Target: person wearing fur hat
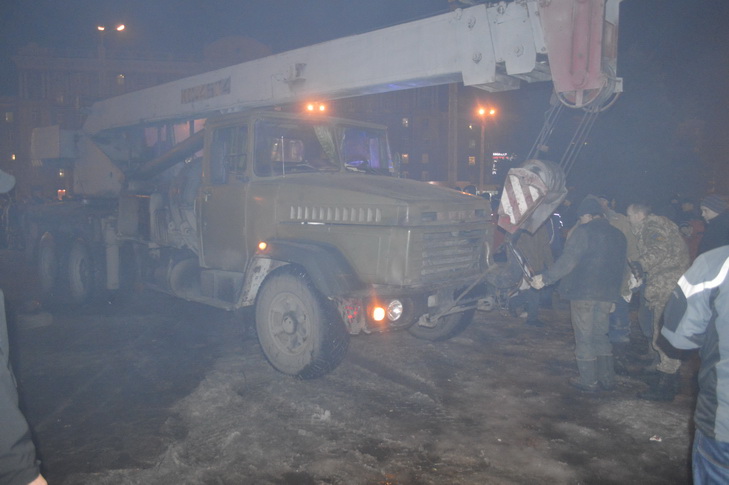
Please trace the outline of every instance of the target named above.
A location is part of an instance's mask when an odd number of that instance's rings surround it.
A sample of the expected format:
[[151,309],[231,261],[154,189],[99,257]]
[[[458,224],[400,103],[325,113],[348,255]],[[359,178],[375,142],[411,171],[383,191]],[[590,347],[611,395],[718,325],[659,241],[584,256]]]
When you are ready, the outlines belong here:
[[701,214],[707,223],[703,235],[699,244],[698,254],[729,244],[729,206],[725,199],[715,194],[711,194],[700,201]]
[[612,345],[608,336],[610,311],[619,298],[626,258],[626,239],[622,232],[611,225],[604,215],[602,207],[595,197],[588,196],[578,206],[579,223],[567,240],[562,254],[550,268],[532,278],[532,285],[536,290],[560,280],[559,292],[561,297],[570,301],[571,319],[575,337],[575,353],[579,377],[569,379],[570,385],[584,391],[597,391],[601,388],[608,390],[613,389],[615,377]]

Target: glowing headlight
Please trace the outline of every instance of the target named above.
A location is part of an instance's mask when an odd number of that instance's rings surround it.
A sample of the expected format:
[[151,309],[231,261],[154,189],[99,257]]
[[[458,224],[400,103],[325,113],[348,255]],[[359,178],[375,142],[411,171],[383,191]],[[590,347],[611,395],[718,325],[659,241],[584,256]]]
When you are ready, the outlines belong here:
[[374,321],[379,322],[380,322],[384,319],[385,315],[385,310],[382,306],[377,306],[372,309],[372,317]]
[[396,321],[402,316],[403,310],[403,305],[401,301],[397,300],[392,300],[387,307],[387,318],[391,321]]

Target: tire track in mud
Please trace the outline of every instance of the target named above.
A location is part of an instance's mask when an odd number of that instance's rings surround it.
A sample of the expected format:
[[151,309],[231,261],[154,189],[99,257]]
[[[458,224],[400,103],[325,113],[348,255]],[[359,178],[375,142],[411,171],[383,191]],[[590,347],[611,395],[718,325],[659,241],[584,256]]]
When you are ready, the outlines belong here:
[[425,394],[435,401],[438,399],[438,393],[435,386],[401,372],[381,361],[365,357],[363,354],[351,348],[347,358],[348,363],[359,367],[383,379],[386,379],[393,383],[411,390]]

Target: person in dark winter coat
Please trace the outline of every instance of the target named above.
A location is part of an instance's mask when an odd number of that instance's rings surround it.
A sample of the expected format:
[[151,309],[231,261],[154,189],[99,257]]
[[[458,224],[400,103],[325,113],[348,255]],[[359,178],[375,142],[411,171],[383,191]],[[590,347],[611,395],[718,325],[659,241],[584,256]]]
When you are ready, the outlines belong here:
[[637,254],[637,242],[634,234],[632,233],[630,223],[626,215],[617,212],[610,207],[610,199],[606,196],[602,195],[597,197],[603,209],[606,219],[615,227],[621,231],[626,238],[627,244],[627,259],[625,262],[625,269],[621,291],[622,298],[617,301],[615,311],[610,314],[610,326],[609,337],[614,346],[614,350],[619,349],[618,353],[624,356],[627,351],[626,347],[630,340],[629,302],[632,296],[631,290],[629,287],[629,281],[631,273],[627,262],[634,260]]
[[[18,406],[18,396],[15,379],[10,366],[9,357],[9,347],[3,293],[0,289],[0,484],[7,485],[46,485],[46,481],[40,473],[39,464],[36,458],[36,450],[31,438],[30,430],[26,421]],[[12,189],[15,183],[14,177],[0,170],[0,192],[6,192]]]
[[533,278],[532,285],[537,289],[560,280],[559,292],[562,298],[570,300],[571,318],[575,336],[575,352],[579,374],[578,378],[573,378],[569,381],[572,386],[585,391],[596,391],[601,387],[607,390],[614,388],[614,366],[611,343],[608,336],[609,315],[616,301],[621,297],[620,291],[623,280],[627,245],[625,236],[606,219],[598,201],[593,197],[584,199],[578,207],[579,224],[567,240],[562,254],[551,268]]
[[18,407],[18,395],[8,359],[9,349],[4,311],[4,299],[2,291],[0,290],[0,337],[0,483],[9,485],[46,484],[39,470],[39,463],[36,459],[36,452],[26,420]]
[[694,484],[717,483],[729,483],[729,423],[726,418],[729,413],[729,372],[726,363],[726,354],[729,341],[729,246],[723,246],[699,256],[678,282],[666,307],[662,335],[677,349],[700,349],[701,364],[698,374],[699,392],[694,415],[695,429],[692,464]]
[[712,249],[729,244],[729,209],[729,204],[720,196],[713,194],[703,198],[700,204],[701,213],[707,223],[703,235],[699,244],[698,254],[701,254]]

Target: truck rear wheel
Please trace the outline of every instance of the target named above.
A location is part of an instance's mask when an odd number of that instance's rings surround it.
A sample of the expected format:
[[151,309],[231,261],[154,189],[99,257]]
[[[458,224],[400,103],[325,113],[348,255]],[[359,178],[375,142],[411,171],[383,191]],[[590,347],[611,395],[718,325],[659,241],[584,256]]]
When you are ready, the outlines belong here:
[[78,239],[73,242],[69,251],[67,268],[68,292],[70,303],[77,305],[84,303],[90,299],[94,293],[95,283],[94,263],[89,249],[83,240]]
[[50,232],[46,232],[40,237],[37,248],[37,273],[40,290],[40,295],[42,300],[47,303],[53,303],[59,299],[59,266],[58,243],[57,238]]
[[415,324],[408,328],[409,333],[418,338],[431,341],[444,341],[457,335],[470,325],[474,318],[475,310],[469,310],[464,312],[447,315],[440,318],[434,327],[428,327],[420,325],[416,322]]
[[349,337],[338,315],[327,306],[304,275],[286,272],[271,275],[259,294],[256,309],[256,329],[263,352],[272,366],[282,373],[304,379],[311,379],[323,376],[334,369],[342,360],[348,347]]

